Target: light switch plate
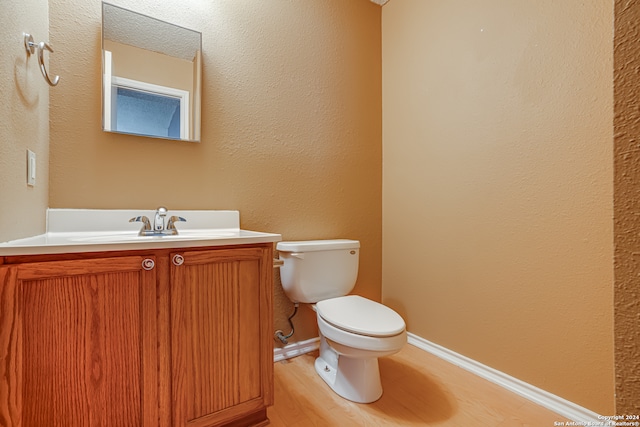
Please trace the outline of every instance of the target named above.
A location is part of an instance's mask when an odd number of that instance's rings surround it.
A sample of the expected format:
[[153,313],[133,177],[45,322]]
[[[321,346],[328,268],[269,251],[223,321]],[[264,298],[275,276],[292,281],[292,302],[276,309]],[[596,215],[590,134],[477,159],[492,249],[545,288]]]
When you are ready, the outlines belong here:
[[35,186],[36,180],[36,154],[30,150],[27,150],[27,185],[31,186]]

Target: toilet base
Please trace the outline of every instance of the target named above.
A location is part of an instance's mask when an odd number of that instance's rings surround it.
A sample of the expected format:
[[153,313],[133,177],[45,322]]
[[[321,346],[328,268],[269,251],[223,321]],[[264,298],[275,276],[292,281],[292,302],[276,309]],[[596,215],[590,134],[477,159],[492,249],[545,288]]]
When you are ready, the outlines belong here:
[[383,392],[380,377],[378,358],[350,358],[336,353],[327,343],[325,339],[321,336],[320,355],[315,361],[315,370],[331,389],[343,398],[359,403],[371,403],[379,399]]

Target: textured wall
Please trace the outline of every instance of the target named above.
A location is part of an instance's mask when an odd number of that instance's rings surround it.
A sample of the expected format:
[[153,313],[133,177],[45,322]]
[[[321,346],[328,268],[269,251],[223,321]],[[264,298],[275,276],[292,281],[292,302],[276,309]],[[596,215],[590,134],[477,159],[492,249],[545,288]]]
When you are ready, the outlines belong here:
[[[0,1],[0,99],[4,100],[0,104],[0,242],[42,233],[45,227],[45,211],[48,201],[49,125],[49,87],[42,76],[35,55],[27,56],[23,42],[23,32],[33,34],[36,42],[47,41],[49,35],[48,2],[44,0],[27,0],[19,2]],[[26,182],[26,149],[36,152],[37,158],[37,179],[35,187],[27,187]]]
[[640,5],[637,1],[625,0],[616,0],[615,5],[614,106],[615,151],[614,202],[615,260],[615,296],[614,300],[615,318],[616,414],[640,414],[640,290],[638,286],[638,278],[640,274],[639,254],[640,242],[640,196],[640,113],[638,106],[640,95],[640,45],[637,38],[640,33]]
[[496,0],[394,0],[383,6],[383,301],[404,315],[412,332],[606,416],[614,412],[613,309],[613,224],[612,45],[613,1],[547,0],[508,2]]
[[[58,48],[51,67],[62,75],[62,84],[51,95],[51,207],[88,208],[153,208],[164,204],[170,209],[238,209],[243,228],[282,233],[284,239],[351,238],[362,240],[360,277],[355,291],[379,301],[381,285],[381,61],[380,7],[366,0],[291,1],[287,0],[233,0],[164,2],[128,0],[113,2],[203,33],[203,57],[202,142],[198,144],[103,133],[101,129],[101,58],[100,45],[101,5],[99,1],[50,0],[51,39]],[[317,336],[314,317],[306,308],[296,320],[299,329],[293,341]],[[276,329],[288,329],[286,318],[293,307],[276,286]]]

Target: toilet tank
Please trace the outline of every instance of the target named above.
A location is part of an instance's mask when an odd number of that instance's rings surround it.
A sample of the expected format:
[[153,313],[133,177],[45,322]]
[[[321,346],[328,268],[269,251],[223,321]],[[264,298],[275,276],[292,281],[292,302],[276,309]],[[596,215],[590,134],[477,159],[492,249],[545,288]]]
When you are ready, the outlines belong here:
[[347,295],[355,285],[358,273],[359,253],[360,242],[355,240],[336,239],[334,240],[323,240],[279,242],[275,248],[279,251],[280,259],[285,262],[280,268],[280,273],[283,290],[291,301],[304,303],[315,303],[322,300]]

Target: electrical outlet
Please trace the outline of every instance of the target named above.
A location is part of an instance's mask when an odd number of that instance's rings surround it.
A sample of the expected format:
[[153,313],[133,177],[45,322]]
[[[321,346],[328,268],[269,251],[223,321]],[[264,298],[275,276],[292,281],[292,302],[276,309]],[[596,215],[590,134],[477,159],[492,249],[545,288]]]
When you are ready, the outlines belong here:
[[31,186],[35,186],[36,180],[36,154],[30,150],[27,150],[27,185]]

